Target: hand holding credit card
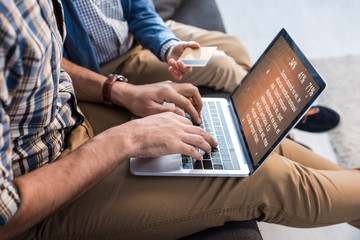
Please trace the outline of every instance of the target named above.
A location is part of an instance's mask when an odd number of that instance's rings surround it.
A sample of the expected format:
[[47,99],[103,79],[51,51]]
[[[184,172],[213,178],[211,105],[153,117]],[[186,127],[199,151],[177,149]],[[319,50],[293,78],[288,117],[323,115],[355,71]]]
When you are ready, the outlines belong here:
[[179,59],[180,60],[188,67],[204,67],[210,59],[212,55],[218,47],[201,47],[199,48],[186,48],[182,54]]

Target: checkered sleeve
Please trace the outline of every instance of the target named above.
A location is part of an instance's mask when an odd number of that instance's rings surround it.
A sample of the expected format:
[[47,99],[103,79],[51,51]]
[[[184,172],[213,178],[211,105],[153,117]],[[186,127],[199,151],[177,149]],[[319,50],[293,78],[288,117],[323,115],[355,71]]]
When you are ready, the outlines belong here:
[[176,40],[169,40],[169,41],[162,45],[160,53],[161,60],[165,62],[166,62],[166,54],[169,49],[174,45],[180,41]]
[[11,25],[3,15],[0,15],[0,226],[4,225],[16,212],[20,203],[20,198],[16,188],[12,182],[13,178],[11,153],[10,128],[10,119],[6,111],[6,106],[10,103],[11,99],[9,95],[8,85],[14,84],[11,78],[7,78],[9,65],[15,65],[17,57],[19,57],[19,50],[15,47],[16,39],[16,33],[11,27]]

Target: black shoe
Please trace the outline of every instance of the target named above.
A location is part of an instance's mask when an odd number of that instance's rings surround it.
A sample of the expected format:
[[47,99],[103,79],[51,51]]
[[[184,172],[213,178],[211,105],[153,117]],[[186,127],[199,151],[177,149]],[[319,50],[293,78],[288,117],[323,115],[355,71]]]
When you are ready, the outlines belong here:
[[331,109],[323,106],[314,106],[311,108],[319,108],[319,112],[316,113],[303,118],[295,127],[296,128],[300,130],[311,132],[317,132],[317,133],[326,131],[330,130],[334,128],[338,125],[340,121],[340,117],[338,113]]

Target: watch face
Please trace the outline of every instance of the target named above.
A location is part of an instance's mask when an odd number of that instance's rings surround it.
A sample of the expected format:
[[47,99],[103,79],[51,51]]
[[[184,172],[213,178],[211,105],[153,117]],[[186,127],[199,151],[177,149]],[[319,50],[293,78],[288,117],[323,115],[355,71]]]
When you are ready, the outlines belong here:
[[116,77],[115,81],[128,82],[128,79],[122,75],[118,74],[109,74],[109,77],[111,77],[115,76]]

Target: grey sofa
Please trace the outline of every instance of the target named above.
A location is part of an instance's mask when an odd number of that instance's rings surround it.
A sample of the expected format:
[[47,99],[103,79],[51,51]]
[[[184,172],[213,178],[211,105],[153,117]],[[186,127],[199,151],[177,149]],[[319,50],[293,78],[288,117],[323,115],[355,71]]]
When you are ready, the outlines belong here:
[[[210,30],[225,32],[225,28],[218,8],[215,0],[153,0],[156,9],[159,14],[165,21],[171,19],[183,23]],[[261,240],[262,238],[256,222],[255,220],[248,220],[250,221],[232,222],[227,222],[224,226],[211,228],[195,234],[182,238],[182,240],[196,240],[200,239],[213,240],[223,239],[230,240],[234,239],[241,240]],[[226,97],[228,93],[216,91],[205,87],[199,87],[200,91],[203,96]]]
[[225,32],[225,28],[219,11],[216,2],[213,0],[153,0],[156,9],[159,14],[165,21],[171,19],[179,22],[198,27],[209,30],[214,30],[218,31]]

